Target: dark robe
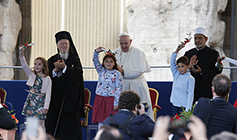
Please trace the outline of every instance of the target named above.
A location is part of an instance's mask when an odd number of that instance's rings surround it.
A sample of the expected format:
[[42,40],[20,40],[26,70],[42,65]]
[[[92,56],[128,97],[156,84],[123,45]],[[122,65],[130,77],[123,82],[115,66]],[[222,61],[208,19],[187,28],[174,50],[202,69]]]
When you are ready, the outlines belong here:
[[212,84],[212,80],[214,76],[222,72],[222,70],[219,71],[219,70],[215,65],[216,62],[218,57],[219,57],[219,53],[217,51],[205,46],[203,49],[198,51],[196,48],[194,48],[186,52],[187,53],[183,54],[189,58],[189,61],[193,55],[197,55],[197,60],[199,60],[197,64],[202,70],[202,73],[195,73],[191,72],[192,75],[195,79],[194,101],[194,103],[201,97],[211,98],[213,97],[211,89]]
[[[52,80],[52,90],[51,101],[46,121],[46,132],[53,136],[56,128],[57,121],[59,121],[55,138],[62,140],[77,140],[82,139],[81,121],[81,117],[85,117],[84,110],[84,90],[83,73],[81,64],[80,60],[78,56],[70,53],[68,59],[64,62],[67,66],[66,72],[59,77],[52,77],[52,72],[54,68],[54,63],[60,59],[58,54],[54,55],[48,60],[49,74]],[[62,107],[62,112],[60,117],[60,111]]]

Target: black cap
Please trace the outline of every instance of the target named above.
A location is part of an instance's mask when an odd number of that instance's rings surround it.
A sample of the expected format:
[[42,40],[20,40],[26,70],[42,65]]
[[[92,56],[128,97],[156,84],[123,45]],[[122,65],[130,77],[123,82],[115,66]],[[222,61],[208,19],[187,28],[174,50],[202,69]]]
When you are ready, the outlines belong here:
[[[62,39],[67,39],[70,43],[69,53],[71,53],[77,55],[79,57],[77,53],[76,49],[72,40],[70,33],[66,31],[59,31],[61,32],[57,32],[55,35],[56,41],[57,44],[59,40],[60,41]],[[59,50],[58,51],[59,53]]]
[[63,39],[67,39],[68,41],[71,37],[69,32],[65,31],[61,31],[55,34],[56,42],[56,44],[59,40]]

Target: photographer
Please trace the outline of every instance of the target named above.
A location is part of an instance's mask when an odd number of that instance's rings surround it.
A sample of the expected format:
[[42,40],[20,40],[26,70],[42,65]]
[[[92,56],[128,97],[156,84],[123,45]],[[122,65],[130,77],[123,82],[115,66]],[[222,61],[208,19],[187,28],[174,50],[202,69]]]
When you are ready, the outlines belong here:
[[237,110],[233,105],[229,103],[225,100],[229,93],[231,89],[231,85],[232,85],[231,81],[226,75],[222,74],[217,74],[213,79],[211,88],[213,93],[213,97],[212,100],[211,100],[204,98],[200,98],[196,104],[194,109],[193,114],[200,118],[206,125],[207,129],[207,138],[211,138],[214,135],[222,132],[225,131],[231,132],[237,134]]
[[136,139],[143,140],[147,140],[149,136],[150,137],[151,137],[153,132],[155,123],[154,122],[150,117],[145,114],[144,104],[140,104],[140,98],[138,94],[133,91],[129,90],[130,91],[125,91],[121,93],[119,100],[118,108],[119,110],[116,114],[107,118],[103,123],[105,125],[109,125],[118,128],[119,130],[122,134],[124,138],[124,140],[138,140]]

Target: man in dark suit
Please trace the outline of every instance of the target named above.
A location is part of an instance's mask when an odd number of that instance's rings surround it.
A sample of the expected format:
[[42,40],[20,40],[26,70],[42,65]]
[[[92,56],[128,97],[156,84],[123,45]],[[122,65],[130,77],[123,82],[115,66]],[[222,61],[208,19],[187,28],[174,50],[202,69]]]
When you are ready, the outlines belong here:
[[[145,114],[145,110],[143,105],[141,104],[140,103],[140,98],[138,94],[130,90],[129,91],[125,91],[121,93],[118,106],[119,110],[115,115],[108,118],[102,123],[105,125],[110,125],[118,128],[119,130],[122,134],[124,138],[124,140],[128,140],[132,139],[137,140],[147,140],[149,136],[150,137],[152,136],[154,128],[155,123],[154,122],[150,117]],[[127,131],[126,133],[124,129],[123,129],[124,127]],[[122,128],[120,127],[123,126]],[[127,133],[130,132],[132,133]]]
[[203,27],[199,27],[195,29],[194,40],[194,42],[196,47],[185,52],[184,56],[188,57],[190,61],[190,70],[192,75],[195,79],[194,99],[194,103],[201,97],[212,98],[211,83],[214,76],[222,72],[222,69],[220,69],[215,66],[217,59],[219,56],[219,52],[205,45],[208,39],[208,30]]
[[[204,98],[200,98],[197,103],[194,109],[193,114],[199,117],[204,123],[208,120],[206,125],[207,129],[207,137],[209,138],[214,135],[223,131],[227,131],[235,133],[237,133],[237,108],[227,102],[226,102],[225,98],[228,94],[230,92],[231,86],[231,80],[226,76],[222,74],[218,74],[213,78],[212,85],[211,89],[212,89],[213,96],[213,100],[211,100]],[[208,119],[207,114],[209,107],[210,103],[211,105],[209,119]]]

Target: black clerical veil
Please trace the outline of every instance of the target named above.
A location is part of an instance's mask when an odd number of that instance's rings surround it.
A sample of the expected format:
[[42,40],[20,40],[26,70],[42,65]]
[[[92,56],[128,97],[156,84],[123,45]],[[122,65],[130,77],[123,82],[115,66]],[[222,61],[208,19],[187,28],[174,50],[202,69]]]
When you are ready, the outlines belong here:
[[[61,31],[55,34],[56,42],[57,44],[58,42],[58,41],[62,39],[66,39],[69,40],[70,44],[69,53],[77,55],[79,57],[73,42],[71,36],[69,32],[65,31]],[[59,49],[57,49],[58,51],[58,55],[59,53]]]

